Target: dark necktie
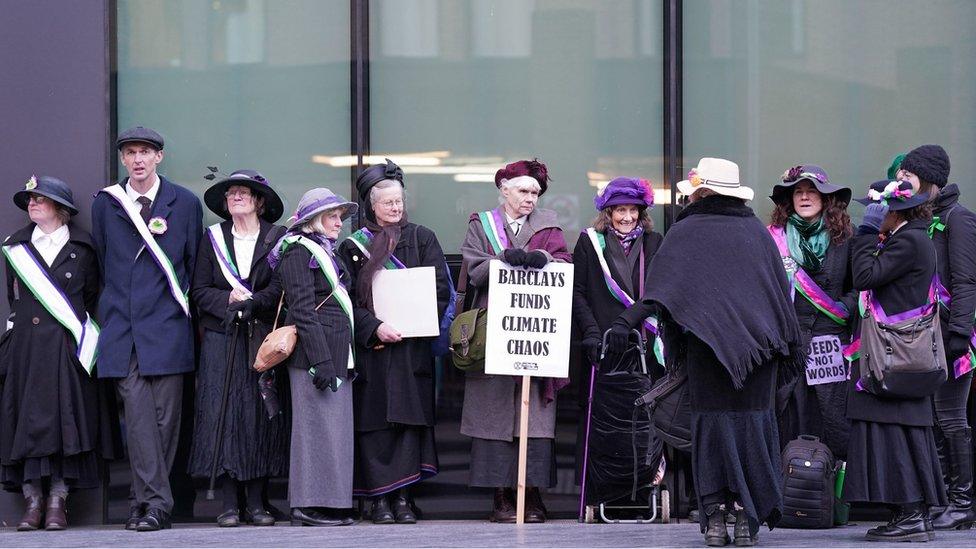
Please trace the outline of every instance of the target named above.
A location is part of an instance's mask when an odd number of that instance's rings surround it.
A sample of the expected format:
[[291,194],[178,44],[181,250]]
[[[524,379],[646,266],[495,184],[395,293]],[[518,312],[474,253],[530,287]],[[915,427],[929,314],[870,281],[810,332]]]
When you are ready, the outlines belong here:
[[141,205],[140,214],[143,219],[147,224],[149,220],[151,212],[151,201],[148,197],[144,196],[140,196],[135,200]]

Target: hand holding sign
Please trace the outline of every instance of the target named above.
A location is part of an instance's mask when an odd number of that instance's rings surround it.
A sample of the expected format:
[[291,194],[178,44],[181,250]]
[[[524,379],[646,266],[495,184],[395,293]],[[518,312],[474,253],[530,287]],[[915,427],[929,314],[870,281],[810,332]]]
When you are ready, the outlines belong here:
[[379,340],[385,343],[395,343],[401,341],[402,337],[399,331],[398,331],[387,323],[383,323],[376,329],[376,335]]

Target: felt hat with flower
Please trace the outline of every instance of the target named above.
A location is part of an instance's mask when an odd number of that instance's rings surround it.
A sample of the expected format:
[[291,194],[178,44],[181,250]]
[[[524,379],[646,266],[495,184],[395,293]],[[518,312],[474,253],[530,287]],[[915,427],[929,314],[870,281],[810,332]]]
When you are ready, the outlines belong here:
[[709,189],[719,194],[733,197],[748,201],[754,198],[754,190],[740,184],[738,164],[725,159],[704,157],[700,160],[697,166],[688,173],[688,179],[677,182],[677,189],[681,194],[689,196],[700,189]]
[[777,204],[790,200],[794,186],[803,181],[810,182],[821,195],[828,195],[835,194],[840,202],[850,203],[853,191],[849,188],[832,184],[825,170],[817,165],[797,165],[785,171],[781,177],[781,183],[774,186],[770,197]]
[[910,182],[881,180],[871,184],[866,198],[858,198],[854,200],[865,205],[876,203],[884,203],[888,205],[890,211],[897,211],[910,209],[923,204],[930,198],[928,194],[917,194]]
[[614,206],[623,205],[634,205],[640,208],[649,208],[654,206],[654,196],[650,182],[645,179],[626,177],[616,177],[605,186],[599,190],[594,198],[594,205],[598,211]]

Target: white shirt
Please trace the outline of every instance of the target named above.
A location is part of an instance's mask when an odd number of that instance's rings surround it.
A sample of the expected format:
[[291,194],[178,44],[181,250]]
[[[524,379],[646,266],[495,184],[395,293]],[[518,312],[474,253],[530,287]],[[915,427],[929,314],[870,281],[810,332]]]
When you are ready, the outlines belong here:
[[141,194],[134,190],[130,182],[126,186],[126,194],[135,205],[141,208],[141,204],[136,200],[141,196],[145,196],[152,202],[154,202],[160,186],[160,178],[156,174],[154,183],[145,194]]
[[260,229],[250,235],[243,235],[238,233],[235,227],[232,226],[231,231],[234,240],[233,245],[239,274],[242,279],[248,279],[255,248]]
[[49,234],[44,233],[39,226],[35,226],[31,238],[31,242],[41,255],[45,262],[50,266],[69,239],[69,230],[67,225],[63,225]]
[[523,226],[527,220],[527,216],[522,216],[518,218],[514,219],[509,216],[506,211],[505,215],[507,223],[509,227],[514,235],[518,235],[522,226]]

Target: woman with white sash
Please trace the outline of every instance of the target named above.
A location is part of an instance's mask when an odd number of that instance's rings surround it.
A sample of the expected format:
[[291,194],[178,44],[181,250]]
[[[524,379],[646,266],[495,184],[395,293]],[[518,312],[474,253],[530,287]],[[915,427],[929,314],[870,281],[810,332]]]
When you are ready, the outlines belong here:
[[[285,232],[285,228],[274,224],[283,214],[283,202],[264,176],[254,170],[238,170],[211,186],[203,196],[209,209],[225,220],[207,228],[199,248],[191,289],[191,296],[204,332],[197,378],[194,428],[188,470],[192,477],[209,478],[216,458],[216,473],[221,480],[223,503],[217,524],[231,528],[243,522],[270,527],[276,521],[261,500],[269,477],[283,476],[287,470],[287,416],[279,411],[267,410],[259,389],[259,374],[251,368],[258,348],[272,328],[281,291],[272,281],[272,271],[267,261],[268,253]],[[219,418],[224,391],[229,395],[223,417]],[[240,488],[246,493],[243,509],[237,499]],[[215,445],[215,434],[222,419],[221,441]],[[266,375],[273,384],[276,374],[273,370]]]
[[347,270],[335,255],[334,248],[344,220],[357,211],[358,206],[324,188],[315,188],[304,194],[293,217],[294,223],[269,256],[269,261],[284,292],[284,300],[287,311],[283,324],[296,326],[298,342],[285,364],[289,376],[292,404],[292,420],[288,496],[291,509],[291,523],[295,526],[339,526],[351,524],[354,462],[353,399],[354,358],[352,353],[353,307],[348,290],[350,280]]
[[[635,352],[629,351],[623,355],[607,356],[601,362],[599,347],[603,334],[621,313],[643,297],[648,267],[663,238],[653,230],[650,210],[654,202],[652,189],[648,180],[618,176],[597,193],[593,201],[598,215],[578,239],[574,252],[574,291],[573,314],[581,339],[581,348],[587,373],[594,372],[594,379],[581,381],[583,387],[594,386],[594,402],[599,402],[598,422],[613,424],[616,418],[627,421],[614,439],[591,435],[588,469],[591,473],[586,484],[586,500],[592,505],[630,495],[634,478],[632,472],[637,468],[643,476],[642,483],[650,483],[658,464],[634,463],[631,450],[632,439],[629,421],[634,400],[650,390],[651,378],[640,373]],[[649,319],[643,328],[648,345],[647,364],[653,375],[661,370],[654,355],[656,321]],[[640,431],[645,432],[649,427],[643,419]],[[614,408],[613,403],[626,403],[623,409]],[[593,476],[594,467],[603,472]],[[647,436],[637,437],[646,444]],[[642,456],[647,448],[640,448]]]
[[111,421],[102,397],[111,399],[113,392],[101,390],[99,381],[93,374],[98,327],[89,315],[95,308],[99,285],[98,263],[89,235],[68,222],[78,212],[68,185],[55,177],[30,177],[24,189],[14,194],[14,204],[28,212],[31,223],[7,238],[1,247],[6,261],[7,298],[11,313],[0,346],[0,476],[4,489],[22,491],[28,506],[17,530],[60,530],[67,527],[65,504],[69,490],[99,486],[99,457],[111,457]]

